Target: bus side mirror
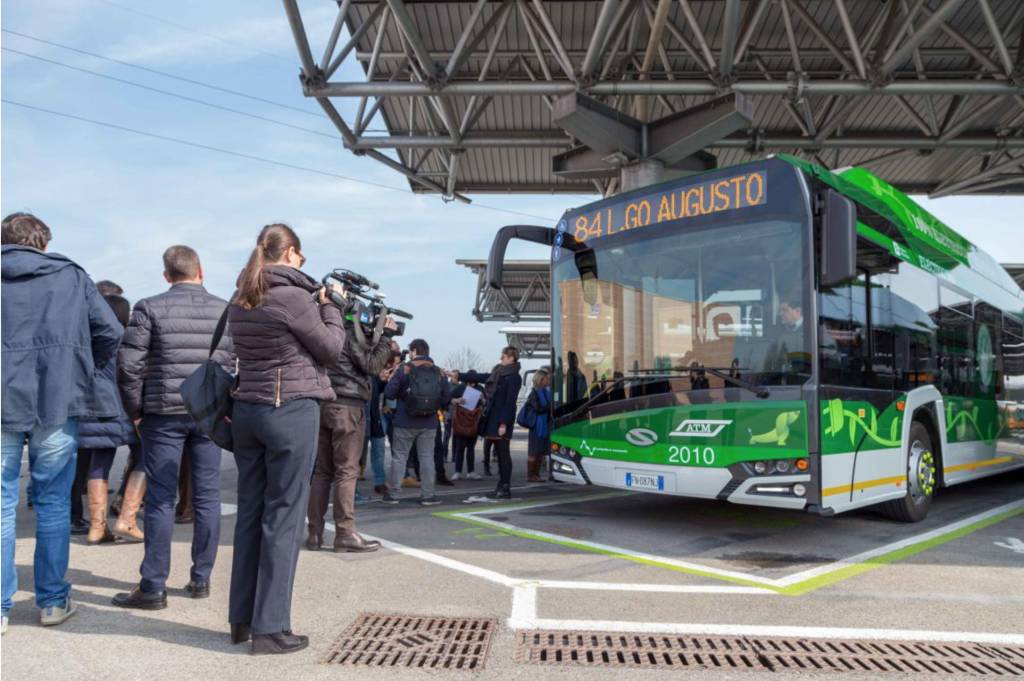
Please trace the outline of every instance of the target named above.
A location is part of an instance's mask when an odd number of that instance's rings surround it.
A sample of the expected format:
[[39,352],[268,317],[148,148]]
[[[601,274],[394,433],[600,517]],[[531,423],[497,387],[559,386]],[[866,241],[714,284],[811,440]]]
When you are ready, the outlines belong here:
[[589,305],[593,305],[597,303],[598,294],[597,277],[597,260],[595,252],[591,249],[577,251],[574,255],[575,263],[580,276],[584,300]]
[[839,285],[854,279],[857,275],[856,267],[857,241],[855,204],[847,198],[832,190],[827,190],[823,196],[823,204],[821,208],[822,223],[821,232],[820,287],[830,287]]

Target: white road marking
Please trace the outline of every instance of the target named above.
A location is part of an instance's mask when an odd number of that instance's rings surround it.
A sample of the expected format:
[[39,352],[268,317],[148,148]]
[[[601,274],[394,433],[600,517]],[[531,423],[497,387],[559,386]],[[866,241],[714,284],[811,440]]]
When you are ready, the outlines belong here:
[[1024,635],[981,632],[820,627],[746,625],[736,624],[674,623],[591,620],[563,620],[536,618],[529,622],[529,626],[517,627],[523,629],[584,630],[688,635],[761,636],[837,639],[855,639],[948,642],[968,642],[1007,645],[1024,645]]
[[513,588],[512,614],[507,622],[511,629],[542,629],[627,632],[659,634],[728,636],[769,636],[798,638],[900,640],[943,642],[970,642],[1011,645],[1024,645],[1024,635],[986,632],[973,632],[832,627],[788,626],[696,623],[640,622],[633,621],[554,619],[537,617],[536,588],[539,583],[521,583]]
[[383,547],[408,556],[416,558],[508,587],[512,587],[522,582],[505,575],[488,569],[453,559],[434,553],[400,544],[372,535],[361,533],[365,538],[380,540]]
[[1024,554],[1024,541],[1015,537],[1007,537],[1005,542],[992,542],[997,546],[1004,548],[1019,554]]

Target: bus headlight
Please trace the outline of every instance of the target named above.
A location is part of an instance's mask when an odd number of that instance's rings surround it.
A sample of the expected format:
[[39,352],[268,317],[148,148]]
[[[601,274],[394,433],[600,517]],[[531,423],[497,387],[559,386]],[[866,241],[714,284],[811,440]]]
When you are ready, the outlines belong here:
[[767,462],[761,461],[756,461],[753,466],[755,473],[759,475],[763,475],[769,471],[769,466]]
[[558,461],[553,461],[552,466],[555,472],[571,475],[575,475],[575,471],[573,467],[565,463]]
[[789,473],[791,465],[789,461],[783,459],[775,462],[775,469],[778,473],[782,474]]
[[792,491],[794,495],[802,497],[806,495],[806,489],[805,484],[797,483],[792,486]]

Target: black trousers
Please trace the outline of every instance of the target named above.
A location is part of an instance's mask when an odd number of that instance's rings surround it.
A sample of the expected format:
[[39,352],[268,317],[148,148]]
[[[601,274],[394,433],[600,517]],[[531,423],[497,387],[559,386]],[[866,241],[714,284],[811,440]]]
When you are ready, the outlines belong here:
[[454,466],[456,473],[462,473],[464,464],[467,473],[473,473],[475,466],[475,455],[474,451],[477,438],[475,437],[470,438],[458,435],[453,435]]
[[506,438],[500,438],[492,441],[498,464],[499,472],[499,480],[498,485],[502,487],[510,486],[511,481],[512,467],[510,448],[510,439]]
[[311,476],[315,458],[320,417],[320,406],[317,400],[302,399],[287,402],[277,409],[271,405],[236,402],[233,409],[232,430],[238,474],[238,511],[234,537],[234,548],[229,601],[229,623],[250,624],[254,634],[274,633],[292,629],[291,618],[292,593],[300,545],[303,539]]

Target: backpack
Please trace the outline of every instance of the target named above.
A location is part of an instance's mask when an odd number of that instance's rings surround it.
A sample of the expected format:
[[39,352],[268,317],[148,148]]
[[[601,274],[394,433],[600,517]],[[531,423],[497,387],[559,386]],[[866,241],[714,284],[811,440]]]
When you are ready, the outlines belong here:
[[453,432],[458,436],[468,438],[475,438],[478,434],[478,425],[482,413],[482,409],[479,405],[476,409],[470,410],[457,406],[455,407],[452,425]]
[[533,429],[536,425],[538,415],[532,404],[532,392],[530,396],[524,403],[518,413],[516,419],[516,423],[522,427],[529,429]]
[[409,388],[404,399],[404,404],[408,413],[414,416],[426,416],[434,414],[442,407],[442,375],[440,369],[431,364],[409,364],[408,369]]

